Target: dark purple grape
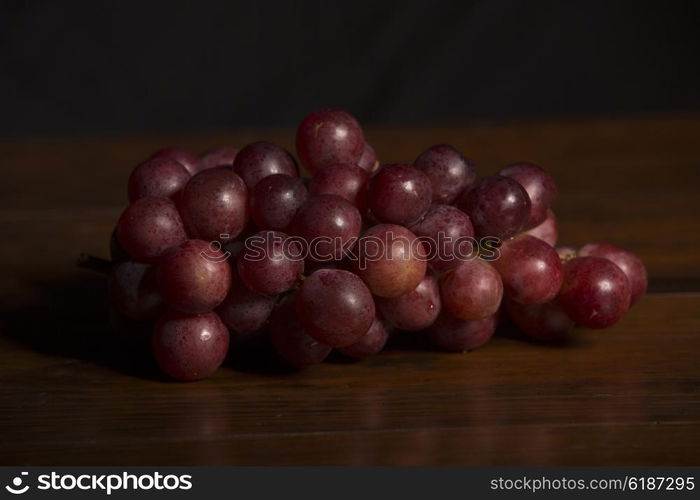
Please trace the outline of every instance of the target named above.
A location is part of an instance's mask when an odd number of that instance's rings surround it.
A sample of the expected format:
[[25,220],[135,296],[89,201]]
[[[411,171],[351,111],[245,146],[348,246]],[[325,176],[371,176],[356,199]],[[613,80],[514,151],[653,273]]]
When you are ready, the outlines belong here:
[[564,280],[559,295],[559,303],[568,316],[577,324],[589,328],[605,328],[617,323],[624,315],[630,306],[630,286],[626,275],[618,266],[609,260],[598,257],[578,257],[567,261],[564,265]]
[[231,332],[231,344],[235,345],[247,341],[263,328],[267,323],[277,300],[277,296],[267,296],[256,293],[250,290],[234,272],[230,289],[225,299],[216,309],[217,313]]
[[605,243],[589,243],[578,250],[578,256],[588,256],[605,258],[613,262],[624,272],[628,279],[630,284],[631,304],[633,304],[641,298],[646,292],[648,279],[646,269],[643,263],[639,257],[633,253],[618,246]]
[[440,291],[444,308],[457,318],[464,320],[477,320],[496,314],[500,306],[503,295],[503,286],[500,275],[493,267],[483,260],[477,258],[472,260],[466,261],[452,271],[445,274],[440,281]]
[[562,340],[568,337],[573,330],[575,324],[564,311],[556,300],[542,304],[530,304],[526,305],[511,301],[507,301],[507,307],[508,315],[521,332],[533,339],[545,341],[551,341]]
[[221,147],[208,151],[201,156],[200,155],[199,161],[202,170],[212,168],[223,166],[230,167],[232,166],[239,151],[236,147]]
[[175,205],[169,198],[157,197],[149,197],[139,199],[130,204],[121,214],[116,227],[117,240],[121,246],[133,259],[144,262],[155,262],[166,250],[183,242],[187,239],[183,223]]
[[162,256],[156,267],[159,288],[166,302],[172,309],[191,314],[197,314],[212,310],[220,304],[226,296],[231,283],[231,271],[225,255],[220,249],[204,241],[198,240],[189,240],[179,246],[171,249]]
[[130,176],[128,182],[128,196],[130,201],[150,196],[165,197],[172,197],[182,190],[182,189],[189,180],[191,176],[184,166],[174,160],[166,158],[153,158],[146,161],[135,167]]
[[277,353],[293,367],[300,368],[323,362],[332,349],[318,342],[306,333],[298,319],[295,306],[295,298],[293,295],[288,297],[275,308],[272,314],[270,322],[270,337],[273,347]]
[[244,229],[248,220],[248,191],[242,179],[228,168],[218,167],[201,171],[188,182],[181,194],[178,205],[186,228],[191,237],[209,241],[227,240],[238,236]]
[[424,172],[429,179],[432,187],[432,202],[438,204],[452,204],[463,191],[476,180],[475,168],[456,150],[451,146],[442,144],[431,147],[418,156],[413,166]]
[[533,236],[523,234],[513,239],[504,242],[500,248],[500,256],[491,263],[501,275],[506,295],[512,300],[525,304],[541,304],[551,301],[558,293],[562,283],[563,277],[562,265],[558,255],[552,247],[543,241]]
[[513,179],[522,185],[528,194],[531,203],[530,214],[528,219],[524,226],[527,229],[537,226],[543,222],[547,215],[547,209],[551,207],[555,200],[557,195],[557,187],[551,175],[539,166],[529,163],[519,163],[505,167],[499,171],[499,174]]
[[249,190],[252,190],[259,181],[266,177],[276,174],[283,174],[295,177],[299,176],[298,168],[294,159],[286,150],[274,144],[267,142],[255,142],[246,146],[238,152],[233,163],[233,169],[245,182]]
[[475,349],[486,343],[493,335],[496,329],[498,322],[498,316],[497,314],[478,320],[467,321],[456,318],[444,310],[438,317],[435,322],[426,332],[434,344],[441,350],[452,352],[463,352]]
[[324,262],[341,260],[347,253],[360,235],[362,223],[362,219],[357,208],[345,199],[335,195],[311,196],[297,213],[292,225],[293,233],[306,241],[308,245],[308,256],[314,260]]
[[402,330],[413,331],[423,330],[431,325],[436,319],[442,308],[440,294],[437,279],[428,273],[415,289],[403,295],[393,298],[377,298],[377,305],[383,317],[395,327]]
[[427,268],[427,253],[423,244],[411,231],[402,226],[389,224],[381,224],[372,227],[362,236],[353,250],[354,256],[353,269],[362,279],[373,294],[380,297],[391,298],[401,296],[415,289],[425,276]]
[[558,228],[556,218],[554,213],[551,209],[547,209],[546,219],[538,225],[526,231],[524,233],[539,238],[551,246],[555,246],[558,239]]
[[476,250],[473,228],[468,216],[460,210],[450,205],[432,205],[423,219],[409,228],[423,241],[429,253],[430,263],[437,271],[443,271],[457,266],[466,260],[472,258]]
[[523,228],[530,215],[530,202],[527,192],[516,180],[506,177],[495,175],[479,179],[466,190],[458,200],[458,207],[464,211],[470,218],[478,237],[491,236],[506,239],[514,236]]
[[283,230],[287,229],[300,207],[304,204],[308,197],[308,191],[302,179],[298,177],[293,177],[283,174],[274,174],[263,179],[255,185],[251,193],[250,205],[251,217],[259,229]]
[[165,158],[177,161],[179,163],[187,169],[187,170],[192,176],[198,173],[202,168],[199,158],[192,152],[186,149],[173,147],[166,147],[157,151],[150,156],[150,159],[161,158]]
[[109,295],[112,306],[121,314],[131,319],[142,321],[154,318],[162,312],[164,305],[163,298],[158,289],[156,279],[155,270],[151,265],[137,262],[127,261],[114,264],[111,271],[109,283]]
[[362,154],[360,158],[357,162],[358,166],[369,173],[370,173],[377,169],[379,164],[377,158],[374,148],[370,144],[365,141]]
[[408,225],[416,222],[426,213],[430,206],[432,197],[432,189],[428,177],[421,171],[409,165],[401,164],[385,165],[370,179],[368,189],[368,201],[369,207],[376,218],[382,222],[395,224]]
[[261,231],[247,239],[243,251],[238,255],[237,262],[238,274],[248,288],[258,293],[269,296],[274,296],[286,292],[293,287],[304,270],[303,251],[299,243],[284,233],[275,231]]
[[350,164],[331,164],[319,170],[309,182],[309,192],[314,196],[326,194],[335,195],[342,197],[358,208],[361,214],[365,213],[367,208],[367,185],[369,178],[369,173],[356,165]]
[[163,315],[155,326],[153,338],[153,350],[156,361],[163,371],[175,379],[183,381],[191,381],[205,378],[214,373],[224,360],[227,354],[229,345],[229,334],[225,326],[217,315],[212,312],[196,315],[189,315],[174,311],[169,311]]
[[375,317],[375,305],[371,292],[359,277],[348,271],[333,269],[319,269],[305,279],[296,298],[296,307],[299,320],[306,332],[322,344],[332,347],[341,347],[348,346],[356,342],[367,332]]
[[348,163],[357,164],[362,156],[365,142],[363,132],[357,120],[347,112],[337,109],[322,109],[311,113],[305,117],[297,129],[296,140],[297,154],[301,162],[312,175],[325,166],[335,163]]
[[382,351],[388,339],[389,335],[383,323],[379,317],[375,316],[373,323],[365,334],[356,343],[338,349],[339,352],[347,356],[355,358],[365,358],[377,354]]

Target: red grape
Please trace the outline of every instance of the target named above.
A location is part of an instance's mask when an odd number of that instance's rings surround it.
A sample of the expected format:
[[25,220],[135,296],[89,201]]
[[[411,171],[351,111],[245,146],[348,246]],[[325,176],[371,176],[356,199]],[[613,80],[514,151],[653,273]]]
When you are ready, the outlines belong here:
[[358,166],[369,173],[373,172],[378,167],[378,163],[376,154],[374,148],[370,144],[365,141],[362,154],[360,158],[357,162]]
[[222,166],[231,167],[239,151],[236,147],[221,147],[208,151],[201,156],[200,155],[199,161],[202,170]]
[[234,272],[230,289],[225,299],[216,309],[218,315],[231,332],[231,344],[238,344],[246,341],[263,328],[267,323],[277,300],[277,296],[267,296],[259,294],[250,290]]
[[633,304],[641,298],[646,292],[648,279],[646,269],[640,258],[633,253],[618,246],[605,243],[590,243],[578,249],[578,256],[588,256],[605,258],[613,262],[624,272],[628,279],[630,284],[631,304]]
[[163,371],[175,379],[183,381],[190,381],[202,379],[212,374],[222,363],[227,355],[229,344],[229,334],[225,326],[217,315],[212,312],[196,315],[189,315],[174,311],[170,311],[164,314],[155,326],[153,338],[153,350],[156,361]]
[[305,202],[308,196],[308,191],[301,178],[293,177],[283,174],[273,174],[259,181],[251,192],[250,204],[251,216],[258,228],[283,231],[287,229],[299,209]]
[[260,294],[271,296],[277,295],[287,291],[293,287],[304,268],[303,254],[299,244],[284,233],[275,231],[262,231],[246,239],[246,246],[237,258],[237,267],[239,275],[248,288]]
[[470,218],[477,235],[482,237],[491,236],[506,239],[516,235],[524,226],[530,216],[530,201],[527,193],[523,187],[516,181],[507,177],[495,175],[479,179],[463,193],[458,201],[458,207],[464,211]]
[[169,248],[178,245],[187,239],[183,223],[175,205],[170,199],[161,197],[147,197],[136,200],[127,207],[121,215],[117,224],[116,231],[117,240],[123,249],[136,260],[144,262],[153,262]]
[[357,258],[353,261],[353,268],[366,284],[374,295],[387,298],[397,297],[415,289],[425,276],[427,267],[427,255],[424,245],[411,231],[401,226],[389,224],[382,224],[371,227],[359,240],[354,250]]
[[556,300],[542,304],[522,304],[512,301],[507,301],[507,310],[510,318],[520,331],[529,337],[538,340],[548,341],[565,339],[572,331],[575,325],[574,323],[564,311]]
[[346,347],[338,348],[339,352],[347,356],[357,358],[365,358],[377,354],[382,351],[389,337],[389,335],[380,318],[375,316],[373,323],[365,334],[356,342]]
[[548,302],[556,296],[561,286],[563,278],[562,264],[556,251],[549,245],[543,241],[533,236],[523,234],[511,240],[504,241],[500,249],[500,257],[494,260],[492,264],[501,275],[506,294],[512,300],[526,304],[539,304]]
[[401,164],[385,165],[370,179],[368,189],[368,203],[372,212],[380,222],[407,225],[416,222],[426,213],[430,206],[432,197],[432,190],[429,178],[421,171],[409,165]]
[[305,279],[296,298],[296,307],[299,320],[308,334],[321,343],[333,347],[341,347],[350,345],[358,341],[367,331],[371,325],[375,316],[375,305],[371,292],[357,275],[347,271],[334,269],[319,269]]
[[145,161],[134,168],[128,180],[128,196],[130,201],[150,196],[167,197],[171,197],[181,191],[191,177],[188,171],[181,164],[174,160],[166,158],[154,158]]
[[361,231],[362,219],[357,208],[345,199],[335,195],[311,196],[297,213],[292,224],[294,234],[304,239],[309,246],[309,257],[314,260],[321,261],[341,260],[347,253],[355,242]]
[[626,275],[618,266],[609,260],[597,257],[578,257],[567,261],[564,265],[564,280],[559,296],[559,302],[566,313],[576,324],[591,328],[605,328],[611,326],[619,321],[628,309],[630,304],[630,286]]
[[503,295],[503,285],[499,274],[491,265],[478,258],[463,263],[453,270],[445,274],[440,281],[440,290],[444,308],[457,318],[464,320],[475,320],[494,315],[500,306]]
[[422,220],[409,228],[423,241],[429,253],[430,263],[437,271],[443,271],[457,266],[476,252],[473,228],[468,216],[458,209],[449,205],[432,205]]
[[425,173],[429,179],[432,187],[432,202],[438,204],[452,204],[466,188],[474,182],[476,175],[474,167],[456,150],[451,146],[442,144],[431,147],[422,153],[414,162],[414,166]]
[[110,276],[109,287],[110,302],[119,313],[131,319],[142,321],[153,318],[161,312],[164,304],[163,298],[158,289],[156,281],[155,270],[151,265],[137,262],[126,261],[113,265]]
[[294,177],[298,177],[298,169],[294,158],[284,149],[274,144],[267,142],[255,142],[246,146],[238,152],[233,163],[233,170],[242,178],[249,189],[253,189],[259,181],[268,176],[275,174],[285,174]]
[[526,231],[524,233],[539,238],[551,246],[555,246],[558,239],[558,230],[556,218],[554,213],[551,209],[547,209],[546,213],[546,217],[544,221],[538,225]]
[[499,174],[513,179],[522,185],[528,194],[531,204],[529,217],[523,228],[528,229],[537,226],[543,222],[547,215],[547,210],[552,205],[556,198],[557,194],[557,187],[551,175],[539,166],[529,163],[517,163],[503,168],[499,172]]
[[170,147],[166,147],[157,151],[150,156],[150,159],[161,158],[165,158],[177,161],[179,163],[186,168],[190,175],[196,175],[202,168],[199,159],[193,152],[182,148]]
[[302,164],[313,174],[329,164],[338,163],[348,163],[357,164],[363,154],[365,141],[363,131],[355,118],[346,112],[338,109],[321,109],[307,115],[298,127],[296,137],[296,144],[297,154]]
[[213,247],[208,243],[200,240],[189,240],[184,243],[167,251],[158,262],[156,269],[159,288],[168,306],[179,311],[192,314],[202,313],[213,309],[221,303],[225,298],[231,283],[231,271],[225,256],[220,249]]
[[444,310],[438,317],[436,321],[426,332],[435,345],[442,350],[453,352],[463,352],[475,349],[486,343],[493,335],[498,323],[498,316],[497,314],[478,320],[467,321],[456,318]]
[[295,306],[295,298],[293,294],[277,305],[272,314],[270,322],[270,337],[273,347],[277,353],[293,367],[300,368],[323,362],[332,349],[318,342],[305,331],[298,319]]
[[414,290],[400,296],[392,298],[377,298],[377,305],[384,318],[395,327],[402,330],[415,331],[427,328],[435,321],[442,308],[440,294],[437,279],[429,274],[427,274]]
[[358,208],[361,214],[366,212],[367,200],[367,185],[369,178],[368,172],[357,166],[352,164],[331,164],[318,171],[309,183],[309,192],[313,195],[331,194],[339,196],[347,200]]
[[191,237],[209,241],[224,240],[238,236],[244,229],[248,220],[248,191],[242,179],[228,168],[217,167],[202,171],[193,177],[186,185],[180,197],[178,205],[186,228]]

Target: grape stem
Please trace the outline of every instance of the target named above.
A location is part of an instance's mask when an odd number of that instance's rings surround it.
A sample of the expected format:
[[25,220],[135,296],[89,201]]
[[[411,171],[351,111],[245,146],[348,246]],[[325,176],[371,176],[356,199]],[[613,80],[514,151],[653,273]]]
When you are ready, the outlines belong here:
[[76,265],[81,268],[88,269],[92,270],[104,275],[108,275],[111,271],[113,265],[112,261],[83,253],[81,253],[77,261]]

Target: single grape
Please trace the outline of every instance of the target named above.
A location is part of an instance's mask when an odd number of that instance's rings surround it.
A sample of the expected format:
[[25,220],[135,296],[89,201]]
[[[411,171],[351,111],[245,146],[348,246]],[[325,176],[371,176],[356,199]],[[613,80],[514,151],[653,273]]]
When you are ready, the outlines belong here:
[[511,178],[521,184],[528,194],[531,204],[529,217],[523,228],[528,229],[537,226],[544,222],[547,216],[547,210],[554,202],[557,196],[557,188],[553,178],[547,171],[536,165],[529,163],[517,163],[503,168],[499,171],[499,175]]
[[347,112],[337,109],[322,109],[311,113],[305,117],[297,129],[296,140],[297,154],[302,164],[313,174],[329,164],[338,163],[348,163],[357,164],[362,156],[365,143],[363,131],[356,119]]
[[231,167],[239,151],[236,147],[221,147],[206,152],[199,158],[199,162],[201,165],[202,170],[222,166]]
[[333,269],[319,269],[305,279],[296,298],[296,307],[299,320],[306,332],[322,344],[332,347],[341,347],[348,346],[356,342],[367,332],[375,317],[375,305],[371,292],[359,277],[349,271]]
[[440,281],[440,291],[444,308],[457,318],[464,320],[477,320],[496,314],[500,306],[503,295],[503,285],[499,274],[489,263],[477,258],[464,262],[453,270],[445,274]]
[[182,192],[178,204],[185,226],[190,236],[207,241],[215,241],[237,237],[244,229],[248,220],[248,191],[242,179],[228,168],[218,167],[201,171],[189,181]]
[[179,311],[192,314],[197,314],[212,310],[220,304],[226,296],[231,283],[231,270],[225,256],[218,247],[214,247],[209,243],[199,240],[189,240],[184,243],[171,249],[162,256],[157,265],[156,270],[159,289],[169,307]]
[[133,259],[144,262],[153,262],[168,249],[185,241],[187,237],[181,218],[174,203],[170,199],[161,197],[145,197],[137,200],[130,204],[122,213],[117,223],[116,230],[117,240],[121,246]]
[[524,233],[538,238],[545,242],[551,246],[555,246],[558,239],[558,228],[556,218],[554,213],[551,209],[547,209],[546,213],[546,217],[544,221],[538,225],[526,231]]
[[426,213],[430,206],[432,198],[432,190],[429,178],[421,171],[409,165],[401,164],[385,165],[370,179],[368,189],[368,204],[372,212],[381,222],[394,224],[409,225],[416,222]]
[[369,179],[369,175],[367,171],[356,165],[350,164],[331,164],[319,170],[309,182],[309,192],[314,196],[326,194],[335,195],[342,197],[358,208],[361,214],[365,213],[367,208],[367,184]]
[[414,166],[425,173],[429,179],[432,187],[432,202],[438,204],[452,204],[464,190],[476,180],[475,168],[459,152],[449,145],[442,144],[433,146],[420,154],[414,162]]
[[545,341],[551,341],[562,340],[568,337],[573,330],[575,325],[556,300],[541,304],[522,304],[512,301],[507,301],[507,307],[508,315],[521,332],[533,339]]
[[277,296],[267,296],[259,294],[250,290],[234,272],[233,274],[231,287],[224,301],[214,310],[231,332],[231,344],[235,345],[245,342],[266,326],[276,302]]
[[262,295],[274,296],[287,291],[293,287],[304,270],[303,252],[299,243],[284,233],[275,231],[260,231],[246,240],[245,247],[237,257],[237,270],[242,280],[249,289]]
[[112,265],[108,288],[111,304],[119,313],[131,319],[142,321],[154,318],[162,312],[164,305],[163,298],[158,289],[154,267],[143,263],[126,261]]
[[270,322],[270,337],[273,347],[277,353],[293,367],[300,368],[323,362],[332,349],[318,342],[305,331],[298,319],[295,306],[295,295],[290,295],[274,308]]
[[379,164],[378,163],[376,154],[374,149],[369,143],[365,141],[362,154],[360,158],[357,163],[358,166],[369,173],[370,173],[377,169]]
[[353,250],[353,269],[362,279],[374,295],[387,298],[397,297],[405,294],[415,289],[425,276],[427,268],[427,254],[423,243],[409,230],[401,226],[389,224],[381,224],[372,227],[361,237]]
[[557,253],[552,247],[543,241],[533,236],[523,234],[513,239],[504,241],[500,249],[500,256],[491,263],[501,275],[506,295],[514,301],[526,304],[542,304],[550,301],[558,294],[563,278],[563,271],[561,262]]
[[476,250],[473,228],[468,216],[463,212],[455,207],[448,205],[432,205],[421,221],[409,227],[423,242],[429,254],[430,262],[434,269],[441,271],[456,267],[466,260],[471,258]]
[[440,293],[437,280],[432,274],[427,274],[414,290],[394,298],[377,298],[377,305],[383,317],[395,327],[402,330],[413,331],[423,330],[431,325],[436,319],[442,308]]
[[362,220],[358,209],[345,199],[335,195],[311,196],[297,213],[292,224],[292,230],[295,235],[304,239],[308,245],[308,255],[311,259],[324,262],[341,260],[355,243],[361,232]]
[[517,181],[507,177],[495,175],[481,178],[465,190],[458,201],[458,206],[469,216],[477,235],[481,237],[490,236],[506,239],[516,235],[524,226],[530,216],[530,202],[527,192]]
[[630,304],[630,286],[626,275],[618,266],[609,260],[598,257],[578,257],[567,261],[564,265],[564,279],[558,299],[561,306],[566,313],[576,324],[591,328],[605,328],[611,326],[620,320],[628,309]]
[[373,323],[365,334],[355,343],[338,349],[339,352],[347,356],[355,358],[365,358],[377,354],[382,351],[389,337],[389,335],[383,323],[379,317],[375,316]]
[[222,363],[227,355],[229,344],[229,334],[225,326],[217,315],[212,312],[196,315],[191,315],[173,311],[169,311],[164,314],[155,326],[153,338],[153,350],[156,361],[163,371],[175,379],[183,381],[191,381],[205,378],[212,374]]
[[259,181],[251,192],[250,205],[251,217],[259,229],[283,230],[287,229],[299,209],[305,202],[308,196],[308,191],[302,179],[298,177],[293,177],[283,174],[273,174]]
[[202,168],[198,157],[192,152],[186,149],[174,147],[166,147],[157,151],[150,156],[150,159],[161,158],[165,158],[177,161],[179,163],[187,169],[187,170],[192,176],[198,173]]
[[190,174],[181,164],[174,160],[166,158],[154,158],[145,161],[134,168],[128,180],[128,193],[129,201],[133,201],[137,199],[151,196],[166,197],[172,197],[181,191],[190,178]]
[[588,256],[605,258],[613,262],[624,272],[628,279],[630,284],[631,304],[633,304],[641,298],[646,292],[648,280],[646,268],[640,258],[633,253],[625,249],[615,245],[604,243],[590,243],[580,248],[578,252],[578,256]]
[[498,322],[498,315],[496,314],[482,319],[469,321],[462,320],[453,316],[444,309],[435,322],[426,332],[434,344],[441,350],[452,352],[463,352],[475,349],[486,343],[493,335],[496,329]]
[[298,168],[294,159],[286,150],[274,144],[267,142],[255,142],[246,146],[238,152],[233,163],[233,169],[245,182],[249,190],[252,190],[259,181],[268,176],[275,174],[285,174],[294,177],[299,177]]

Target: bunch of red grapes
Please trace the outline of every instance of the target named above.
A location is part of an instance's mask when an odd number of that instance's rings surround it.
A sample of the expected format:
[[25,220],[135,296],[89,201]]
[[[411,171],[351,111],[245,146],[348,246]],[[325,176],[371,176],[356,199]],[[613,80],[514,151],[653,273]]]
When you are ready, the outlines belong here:
[[558,190],[550,174],[532,163],[517,163],[501,169],[498,174],[477,179],[473,165],[451,146],[441,144],[427,149],[412,163],[379,164],[357,121],[343,110],[325,109],[311,113],[300,123],[296,137],[297,156],[312,178],[301,178],[295,158],[281,147],[265,142],[255,142],[239,150],[228,146],[198,156],[177,147],[160,150],[134,169],[128,181],[129,206],[122,212],[111,239],[112,260],[110,290],[113,318],[122,324],[144,326],[151,340],[153,358],[167,374],[182,381],[207,377],[221,365],[230,349],[264,337],[283,360],[298,368],[322,362],[333,349],[349,357],[363,358],[381,352],[393,331],[422,331],[440,350],[469,351],[490,340],[499,322],[508,318],[528,337],[540,340],[565,339],[575,327],[604,328],[615,324],[646,291],[647,275],[642,261],[632,253],[614,245],[593,243],[578,249],[557,247],[557,224],[551,208]]

